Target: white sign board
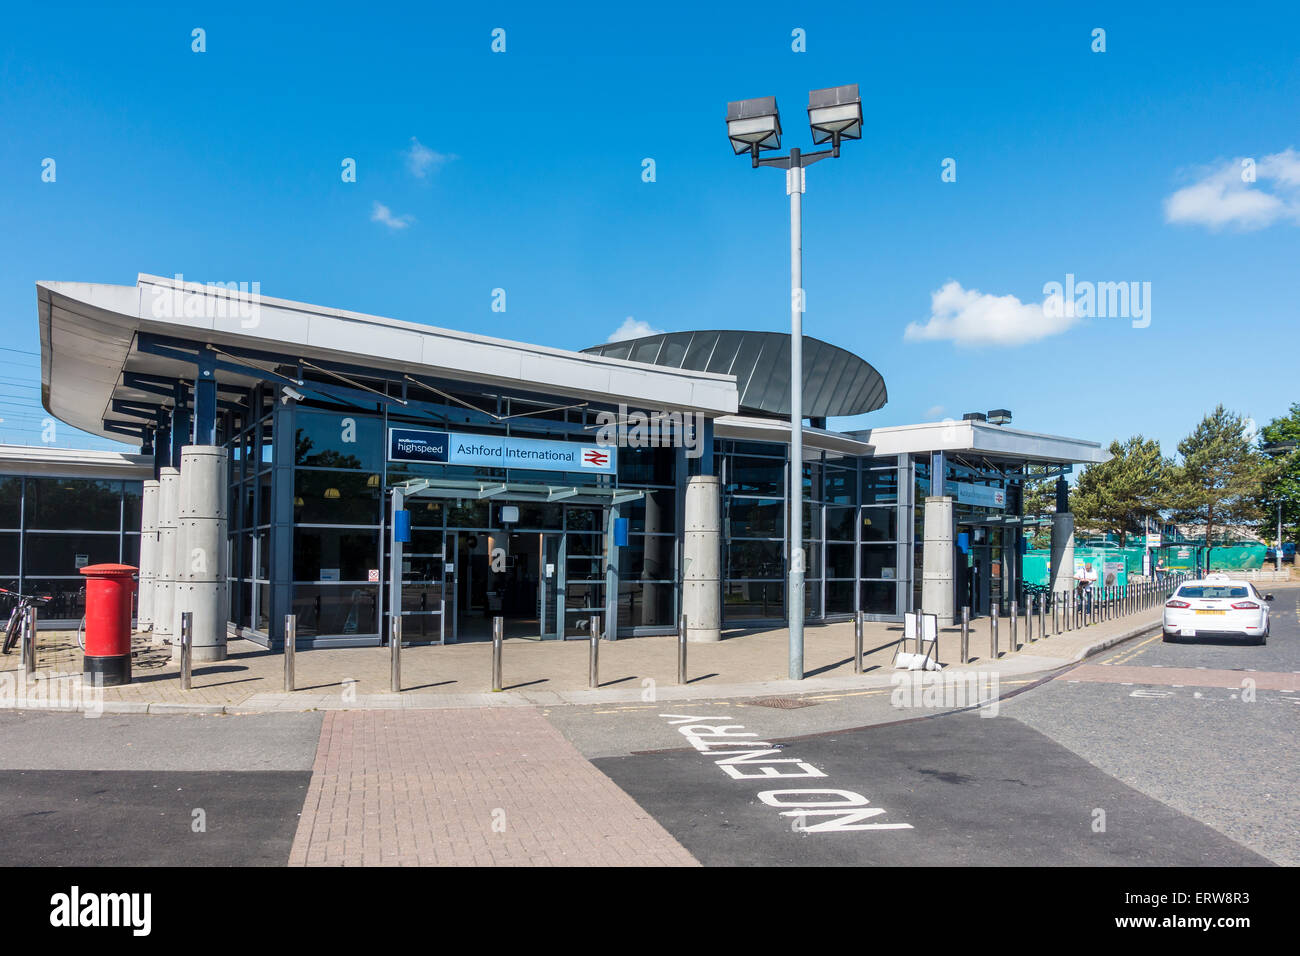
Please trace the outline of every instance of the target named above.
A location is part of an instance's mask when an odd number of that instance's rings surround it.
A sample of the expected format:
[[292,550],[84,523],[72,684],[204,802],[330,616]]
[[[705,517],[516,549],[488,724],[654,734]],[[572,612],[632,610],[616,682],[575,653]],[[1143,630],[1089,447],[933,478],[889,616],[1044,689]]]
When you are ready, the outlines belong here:
[[945,488],[953,490],[958,503],[990,508],[1002,509],[1006,508],[1006,494],[1005,489],[954,481],[945,483]]

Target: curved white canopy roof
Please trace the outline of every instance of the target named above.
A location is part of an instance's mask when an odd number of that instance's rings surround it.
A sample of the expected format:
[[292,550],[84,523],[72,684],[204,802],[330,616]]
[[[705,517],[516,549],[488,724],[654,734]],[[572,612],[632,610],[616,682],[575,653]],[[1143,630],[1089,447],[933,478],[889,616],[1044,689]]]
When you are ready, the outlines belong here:
[[[193,379],[194,365],[137,350],[137,333],[148,332],[215,346],[258,349],[310,360],[338,362],[395,372],[607,402],[623,401],[640,410],[697,411],[712,416],[735,413],[738,399],[734,376],[677,370],[431,327],[426,325],[229,290],[219,287],[142,274],[134,286],[62,282],[37,282],[42,361],[42,403],[58,419],[94,434],[121,439],[103,427],[113,399],[151,401],[149,395],[122,386],[123,371]],[[220,383],[250,388],[255,380],[220,370]]]

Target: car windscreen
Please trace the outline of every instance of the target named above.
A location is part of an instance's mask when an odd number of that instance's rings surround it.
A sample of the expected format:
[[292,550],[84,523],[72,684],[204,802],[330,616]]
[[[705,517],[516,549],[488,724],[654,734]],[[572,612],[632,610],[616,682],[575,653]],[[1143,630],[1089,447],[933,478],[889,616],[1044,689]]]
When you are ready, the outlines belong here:
[[1178,596],[1185,598],[1220,599],[1237,598],[1243,598],[1248,596],[1247,588],[1235,586],[1198,586],[1184,586],[1179,589]]

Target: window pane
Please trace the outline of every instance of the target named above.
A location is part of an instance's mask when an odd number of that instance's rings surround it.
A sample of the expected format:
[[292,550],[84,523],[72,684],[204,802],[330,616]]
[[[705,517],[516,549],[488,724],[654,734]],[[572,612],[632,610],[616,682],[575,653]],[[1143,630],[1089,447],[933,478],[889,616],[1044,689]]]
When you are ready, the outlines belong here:
[[618,623],[620,627],[672,626],[674,622],[674,584],[670,582],[652,583],[647,582],[626,586],[620,590],[618,605]]
[[620,447],[618,451],[618,476],[621,485],[654,484],[672,485],[675,481],[675,466],[676,448],[642,448]]
[[296,434],[296,464],[318,467],[378,471],[382,469],[384,456],[382,420],[358,414],[309,411],[299,409],[295,418]]
[[893,545],[862,545],[862,556],[861,577],[865,579],[876,578],[897,578],[896,570],[897,548]]
[[25,576],[40,575],[73,575],[78,573],[79,557],[86,566],[102,563],[117,563],[119,559],[119,543],[117,535],[99,535],[68,533],[62,534],[28,533],[25,543]]
[[124,487],[123,510],[123,528],[128,531],[139,531],[141,527],[142,513],[142,482],[134,481],[123,482]]
[[20,534],[15,532],[0,533],[0,576],[5,577],[16,576],[19,571],[19,544]]
[[828,614],[852,612],[855,582],[851,581],[828,581],[826,585],[826,613]]
[[295,523],[352,524],[379,524],[381,520],[381,494],[377,475],[369,475],[363,472],[313,471],[297,470],[295,474],[295,490],[294,517]]
[[862,509],[862,541],[893,541],[897,539],[897,522],[898,508],[887,508],[875,507]]
[[722,616],[725,623],[749,619],[765,619],[780,618],[784,615],[783,602],[783,583],[777,582],[729,581],[724,584]]
[[23,478],[15,476],[0,478],[0,528],[8,528],[17,529],[20,525],[20,512]]
[[725,490],[726,494],[745,494],[784,497],[785,462],[781,459],[734,457],[727,462],[727,484]]
[[369,570],[378,568],[378,531],[339,530],[301,527],[294,531],[294,581],[321,581],[322,570],[332,575],[336,572],[338,581],[366,581]]
[[854,541],[854,530],[853,523],[857,509],[845,507],[826,507],[826,536],[828,540]]
[[784,572],[783,546],[781,541],[731,541],[728,545],[728,564],[727,577],[732,579],[743,578],[781,578]]
[[65,620],[70,621],[79,621],[85,614],[84,579],[34,579],[29,577],[24,580],[24,589],[26,593],[53,597],[48,604],[39,606],[38,614],[41,621]]
[[783,537],[784,504],[781,500],[761,499],[731,498],[727,501],[728,521],[728,537],[760,537],[779,538]]
[[827,559],[827,576],[831,578],[855,578],[854,547],[853,543],[838,544],[829,542],[826,547]]
[[874,504],[898,503],[897,468],[878,471],[867,471],[862,474],[862,501],[863,505]]
[[896,584],[892,582],[861,582],[861,608],[865,613],[874,614],[896,614]]
[[[297,632],[299,636],[372,634],[377,632],[378,585],[344,585],[340,586],[295,584],[294,588],[293,613],[297,614]],[[264,618],[265,612],[264,605],[260,610]]]
[[630,536],[628,546],[619,549],[619,567],[620,577],[624,580],[643,578],[653,580],[670,579],[674,577],[674,566],[673,562],[675,538],[670,537],[652,537]]
[[621,514],[630,519],[629,528],[631,532],[664,532],[671,533],[676,530],[676,490],[647,490],[644,499],[622,506]]
[[28,529],[118,530],[121,523],[121,482],[108,480],[65,478],[28,478],[26,492],[26,525]]

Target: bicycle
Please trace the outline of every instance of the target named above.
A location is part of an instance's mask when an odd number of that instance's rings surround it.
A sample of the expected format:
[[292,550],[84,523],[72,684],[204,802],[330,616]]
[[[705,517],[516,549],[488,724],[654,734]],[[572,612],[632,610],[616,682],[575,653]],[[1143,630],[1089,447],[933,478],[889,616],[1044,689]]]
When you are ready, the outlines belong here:
[[8,655],[16,644],[22,631],[22,622],[27,609],[38,604],[47,604],[53,599],[49,596],[26,595],[8,589],[0,588],[0,596],[8,597],[16,601],[11,613],[3,641],[3,654]]

